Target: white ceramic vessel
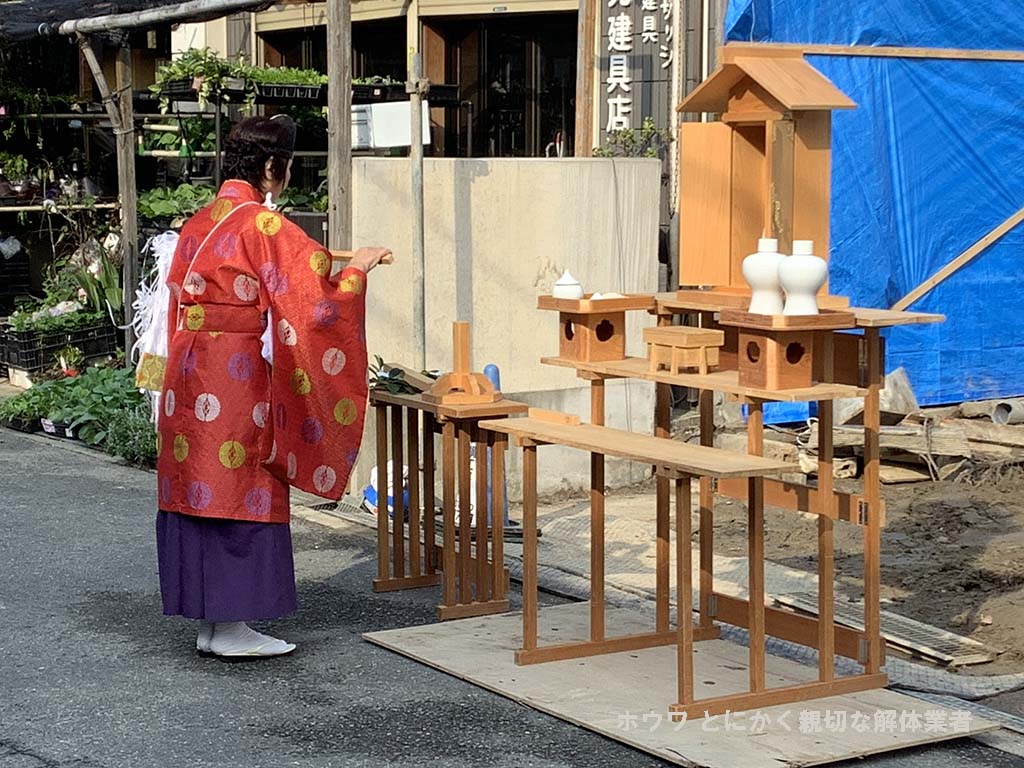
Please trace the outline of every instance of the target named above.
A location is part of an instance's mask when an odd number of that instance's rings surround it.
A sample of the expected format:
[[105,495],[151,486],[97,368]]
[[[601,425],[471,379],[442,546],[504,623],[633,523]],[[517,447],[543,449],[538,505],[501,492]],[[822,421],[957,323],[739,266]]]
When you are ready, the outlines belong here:
[[778,252],[778,240],[773,238],[759,238],[757,252],[746,257],[742,263],[742,271],[744,278],[752,290],[749,312],[768,315],[782,314],[784,305],[784,299],[779,280],[779,266],[786,257]]
[[827,280],[828,272],[827,262],[813,254],[814,249],[813,240],[793,240],[793,255],[784,258],[778,269],[779,279],[786,295],[783,315],[814,315],[819,314],[817,299],[818,292]]
[[555,284],[552,291],[552,297],[562,299],[581,299],[585,296],[582,284],[567,271],[566,269],[563,274]]

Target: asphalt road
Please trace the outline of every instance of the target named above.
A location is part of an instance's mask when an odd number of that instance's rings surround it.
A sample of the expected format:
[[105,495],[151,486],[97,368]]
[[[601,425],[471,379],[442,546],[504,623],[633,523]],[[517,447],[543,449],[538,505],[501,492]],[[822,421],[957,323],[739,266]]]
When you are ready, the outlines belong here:
[[[432,621],[435,597],[430,589],[375,595],[367,588],[375,570],[371,541],[363,531],[332,531],[297,520],[293,525],[301,607],[297,616],[274,624],[274,631],[300,645],[293,657],[246,664],[228,664],[195,655],[191,623],[161,616],[157,582],[154,536],[154,476],[48,442],[0,430],[0,768],[253,766],[478,766],[558,768],[647,767],[667,764],[364,642],[359,633]],[[1024,763],[1022,759],[967,741],[855,763],[859,766],[978,766],[1006,768]]]

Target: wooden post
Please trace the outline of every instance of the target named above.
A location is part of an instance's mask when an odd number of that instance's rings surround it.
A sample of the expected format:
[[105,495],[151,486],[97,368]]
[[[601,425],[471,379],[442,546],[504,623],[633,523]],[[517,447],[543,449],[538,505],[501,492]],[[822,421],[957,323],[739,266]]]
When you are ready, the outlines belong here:
[[[833,520],[836,501],[833,489],[833,401],[818,401],[818,424],[819,434],[818,457],[818,492],[822,505],[822,514],[818,515],[818,591],[819,611],[818,626],[819,682],[830,682],[834,676],[835,635],[834,616],[834,541]],[[823,337],[822,353],[824,357],[823,380],[832,381],[834,374],[833,331],[825,331]]]
[[[403,425],[403,407],[398,405],[391,405],[391,446],[392,462],[391,473],[392,497],[392,540],[393,578],[400,579],[405,576],[405,513],[403,471],[404,464]],[[385,500],[387,486],[385,485]]]
[[476,542],[475,546],[476,566],[474,599],[478,602],[487,601],[489,589],[487,568],[488,544],[488,464],[486,434],[474,423],[476,486]]
[[384,405],[375,405],[376,427],[377,496],[377,544],[378,566],[378,580],[384,582],[389,578],[390,558],[388,535],[388,504],[387,500],[388,482],[388,441],[387,418],[388,408]]
[[675,480],[677,572],[677,626],[678,630],[677,665],[678,703],[688,704],[693,701],[693,631],[692,608],[691,495],[691,478],[686,476]]
[[456,537],[455,524],[455,477],[456,439],[454,422],[448,420],[443,422],[442,431],[442,486],[443,522],[443,586],[442,605],[449,606],[456,603],[456,558],[455,541]]
[[[605,459],[603,454],[591,453],[591,489],[590,493],[591,527],[590,577],[591,585],[590,610],[590,641],[603,641],[605,633],[605,597],[604,592],[605,570]],[[595,425],[605,425],[605,381],[600,378],[591,380],[591,423]]]
[[458,483],[459,528],[458,539],[459,571],[459,600],[462,604],[471,602],[471,557],[472,551],[471,534],[471,519],[472,515],[470,499],[471,493],[470,458],[471,435],[468,423],[463,421],[458,425],[458,461],[457,465]]
[[593,149],[593,112],[595,52],[594,45],[598,0],[579,0],[577,46],[576,96],[574,151],[574,157],[589,157]]
[[429,413],[423,413],[423,513],[425,546],[424,553],[426,574],[434,574],[437,570],[436,556],[435,507],[435,469],[434,465],[435,457],[435,418]]
[[406,427],[407,455],[407,462],[409,470],[408,488],[409,492],[408,514],[409,524],[409,569],[411,577],[418,577],[430,571],[421,568],[420,546],[421,536],[420,520],[421,516],[420,497],[420,488],[419,411],[414,408],[406,408],[407,423]]
[[[700,492],[699,542],[700,582],[699,604],[700,614],[699,622],[702,629],[707,630],[713,626],[713,618],[711,614],[711,597],[713,593],[713,512],[714,496],[710,478],[701,477],[699,482]],[[700,424],[700,445],[705,446],[714,446],[714,392],[710,390],[701,390],[699,394]]]
[[493,565],[491,594],[493,600],[504,600],[506,596],[506,589],[503,548],[503,541],[505,490],[504,461],[507,438],[502,434],[490,433],[492,449],[491,462],[491,474],[492,496],[491,513],[493,537],[492,554]]
[[351,71],[352,58],[351,31],[351,0],[327,0],[327,13],[328,123],[328,134],[329,248],[339,250],[347,250],[352,248],[352,204]]
[[864,451],[864,491],[868,508],[868,523],[864,528],[864,588],[866,656],[864,665],[866,674],[874,674],[880,671],[882,660],[882,643],[880,625],[880,461],[879,442],[880,420],[880,391],[883,385],[881,368],[879,329],[867,328],[865,332],[868,349],[868,393],[865,398],[864,409],[865,440]]
[[535,445],[523,445],[523,562],[522,595],[523,617],[523,649],[528,651],[537,649],[537,611],[537,450]]
[[138,265],[139,246],[138,241],[137,198],[135,151],[134,115],[132,98],[133,72],[131,50],[127,45],[119,48],[115,69],[120,123],[115,129],[119,193],[121,209],[121,236],[123,263],[122,271],[125,337],[126,365],[131,366],[130,352],[136,340],[132,321],[134,312],[132,308],[139,282]]
[[[670,573],[670,480],[666,477],[659,475],[656,480],[656,630],[660,633],[668,632],[670,627],[669,583]],[[659,382],[656,386],[655,433],[656,437],[671,438],[671,386]],[[659,326],[671,325],[671,316],[659,316],[658,321]]]
[[456,374],[469,374],[471,369],[471,351],[470,324],[464,321],[455,321],[453,325],[453,367],[452,372]]
[[[755,693],[765,690],[764,536],[763,478],[749,478],[748,502],[748,615],[750,692]],[[748,454],[763,455],[763,402],[759,401],[748,401]]]

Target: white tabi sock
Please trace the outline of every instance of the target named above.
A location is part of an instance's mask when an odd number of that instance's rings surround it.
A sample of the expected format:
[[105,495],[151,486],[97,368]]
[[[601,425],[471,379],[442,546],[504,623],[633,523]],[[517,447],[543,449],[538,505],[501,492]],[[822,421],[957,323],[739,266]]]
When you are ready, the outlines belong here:
[[213,635],[213,631],[214,625],[210,622],[203,620],[199,621],[199,627],[196,642],[196,648],[198,652],[205,653],[210,652],[210,645]]
[[282,655],[292,652],[296,648],[294,644],[257,632],[243,622],[233,622],[231,623],[214,623],[213,628],[213,635],[210,645],[210,652],[222,656],[244,656],[267,657]]

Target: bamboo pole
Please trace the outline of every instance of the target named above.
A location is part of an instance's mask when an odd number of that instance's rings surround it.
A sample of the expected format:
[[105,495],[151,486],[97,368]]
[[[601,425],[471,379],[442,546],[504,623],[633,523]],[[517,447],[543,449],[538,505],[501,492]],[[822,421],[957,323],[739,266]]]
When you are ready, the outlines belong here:
[[193,20],[199,17],[207,18],[218,15],[226,16],[239,11],[256,8],[266,3],[250,0],[192,0],[180,4],[164,6],[130,13],[105,15],[79,19],[66,20],[58,25],[55,31],[65,35],[86,34],[121,29],[156,26],[169,23]]

